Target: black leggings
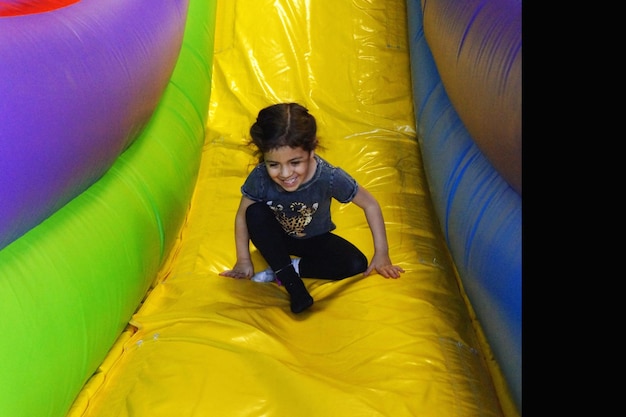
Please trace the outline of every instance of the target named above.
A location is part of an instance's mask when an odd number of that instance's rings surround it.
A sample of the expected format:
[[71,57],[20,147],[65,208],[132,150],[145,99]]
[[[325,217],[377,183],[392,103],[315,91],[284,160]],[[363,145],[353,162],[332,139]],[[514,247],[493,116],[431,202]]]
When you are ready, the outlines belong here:
[[304,278],[316,278],[334,280],[340,280],[363,272],[367,269],[368,261],[365,255],[353,244],[341,237],[329,232],[315,237],[300,239],[289,236],[284,231],[270,208],[265,203],[257,202],[248,207],[246,214],[246,220],[250,239],[273,271],[278,271],[291,263],[291,255],[301,258],[299,265],[300,276]]

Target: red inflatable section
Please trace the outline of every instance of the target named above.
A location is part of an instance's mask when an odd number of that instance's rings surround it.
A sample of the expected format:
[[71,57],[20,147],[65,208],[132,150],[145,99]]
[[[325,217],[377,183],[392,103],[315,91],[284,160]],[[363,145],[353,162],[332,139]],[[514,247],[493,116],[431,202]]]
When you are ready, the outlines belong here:
[[16,0],[14,1],[0,1],[0,17],[5,16],[15,16],[45,12],[57,9],[76,3],[81,0]]

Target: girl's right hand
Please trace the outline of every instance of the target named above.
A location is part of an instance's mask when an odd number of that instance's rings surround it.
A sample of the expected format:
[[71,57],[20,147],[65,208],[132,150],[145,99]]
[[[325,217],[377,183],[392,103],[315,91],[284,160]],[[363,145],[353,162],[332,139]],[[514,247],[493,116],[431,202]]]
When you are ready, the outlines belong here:
[[238,260],[233,269],[221,272],[219,275],[233,278],[238,279],[248,279],[252,277],[254,273],[254,269],[253,265],[251,261],[246,261],[242,262]]

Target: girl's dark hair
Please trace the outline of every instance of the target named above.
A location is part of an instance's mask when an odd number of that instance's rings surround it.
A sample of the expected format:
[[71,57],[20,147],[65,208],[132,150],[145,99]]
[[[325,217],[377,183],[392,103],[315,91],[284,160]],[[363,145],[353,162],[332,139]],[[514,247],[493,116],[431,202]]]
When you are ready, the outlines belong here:
[[317,129],[315,118],[310,114],[306,108],[299,104],[295,103],[281,103],[268,106],[259,111],[256,121],[250,128],[251,144],[255,145],[258,150],[257,155],[262,162],[263,158],[263,154],[272,150],[285,146],[295,148],[299,147],[309,152],[315,150],[318,146],[318,140],[316,135]]

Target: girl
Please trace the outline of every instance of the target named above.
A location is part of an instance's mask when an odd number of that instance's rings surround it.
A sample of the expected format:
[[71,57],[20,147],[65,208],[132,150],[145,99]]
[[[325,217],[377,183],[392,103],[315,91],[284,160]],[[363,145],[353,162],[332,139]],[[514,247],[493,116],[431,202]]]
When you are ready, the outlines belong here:
[[[251,278],[256,281],[276,281],[284,286],[290,295],[292,313],[299,313],[311,306],[314,301],[300,277],[340,280],[363,272],[365,277],[375,271],[387,278],[398,278],[404,270],[390,261],[385,225],[380,206],[375,198],[342,169],[331,165],[314,153],[318,145],[315,119],[306,108],[296,103],[280,103],[262,109],[250,130],[251,142],[257,148],[260,162],[249,175],[241,188],[242,196],[235,220],[236,262],[232,270],[223,271],[220,275],[240,279]],[[375,250],[369,266],[366,256],[353,244],[332,232],[336,227],[329,216],[332,197],[342,203],[352,202],[363,210],[372,234]],[[255,275],[249,248],[250,240],[266,260],[270,268]]]

